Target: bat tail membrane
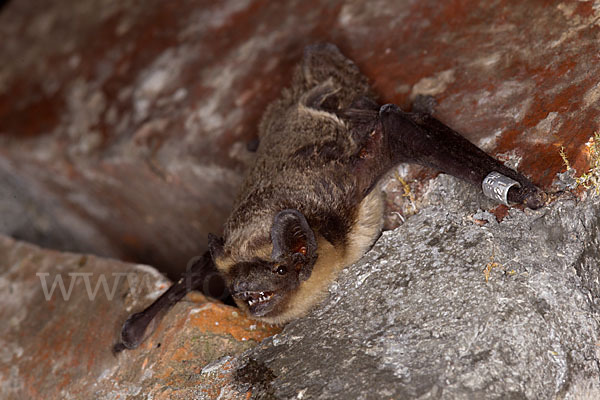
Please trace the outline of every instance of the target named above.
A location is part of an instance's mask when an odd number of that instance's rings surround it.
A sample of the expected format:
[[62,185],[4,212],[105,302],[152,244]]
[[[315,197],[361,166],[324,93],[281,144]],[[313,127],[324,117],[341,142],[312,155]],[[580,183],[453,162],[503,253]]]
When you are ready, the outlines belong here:
[[464,180],[483,188],[486,195],[502,202],[521,203],[535,210],[544,205],[546,197],[544,192],[537,188],[530,180],[520,173],[507,167],[487,154],[458,133],[428,114],[420,113],[406,113],[392,103],[381,107],[379,112],[380,122],[391,152],[390,156],[395,163],[412,162],[436,169]]
[[155,325],[166,312],[189,292],[193,290],[201,290],[206,294],[208,289],[205,285],[213,274],[218,274],[213,262],[209,250],[193,264],[189,270],[182,274],[182,277],[148,307],[142,311],[131,315],[124,323],[121,332],[120,342],[114,345],[113,350],[116,353],[126,349],[136,349],[151,333],[152,329],[148,329],[150,325]]

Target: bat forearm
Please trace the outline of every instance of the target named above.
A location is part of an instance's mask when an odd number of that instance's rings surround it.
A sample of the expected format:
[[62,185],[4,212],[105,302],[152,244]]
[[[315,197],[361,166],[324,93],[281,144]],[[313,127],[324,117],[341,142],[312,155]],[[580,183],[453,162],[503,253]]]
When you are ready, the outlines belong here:
[[389,135],[391,156],[395,162],[412,162],[431,167],[469,182],[480,187],[487,176],[493,172],[497,172],[517,182],[507,193],[507,200],[514,203],[523,203],[531,208],[540,208],[544,202],[544,195],[529,179],[520,173],[509,168],[480,149],[458,133],[429,115],[406,113],[393,105],[386,105],[381,108],[380,115],[385,134]]
[[158,315],[166,313],[172,306],[178,302],[189,292],[193,290],[202,289],[210,274],[216,272],[209,253],[207,252],[193,264],[189,271],[186,271],[179,280],[169,287],[169,289],[165,292],[143,311],[133,314],[127,319],[123,325],[121,333],[121,341],[114,346],[114,351],[117,352],[127,349],[133,349],[139,346],[148,335],[148,328],[151,323],[155,322]]

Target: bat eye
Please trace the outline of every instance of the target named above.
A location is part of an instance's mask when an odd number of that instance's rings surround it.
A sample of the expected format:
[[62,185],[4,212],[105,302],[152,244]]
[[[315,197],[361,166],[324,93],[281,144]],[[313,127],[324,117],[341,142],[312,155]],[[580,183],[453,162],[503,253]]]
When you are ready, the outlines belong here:
[[284,266],[279,266],[276,271],[277,274],[281,275],[285,275],[287,272],[287,268]]

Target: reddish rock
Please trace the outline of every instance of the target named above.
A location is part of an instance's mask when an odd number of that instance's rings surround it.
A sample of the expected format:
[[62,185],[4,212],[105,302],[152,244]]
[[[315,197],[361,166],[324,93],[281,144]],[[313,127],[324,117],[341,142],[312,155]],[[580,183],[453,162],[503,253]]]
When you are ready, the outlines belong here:
[[158,325],[151,337],[136,350],[113,354],[112,346],[117,340],[121,325],[129,313],[140,310],[158,296],[170,284],[153,268],[90,256],[50,251],[0,236],[0,317],[5,323],[0,326],[0,397],[4,399],[38,399],[133,398],[139,394],[156,398],[185,398],[196,386],[212,377],[201,372],[206,365],[225,356],[235,355],[254,346],[264,338],[277,333],[281,329],[252,321],[239,314],[236,308],[209,301],[200,294],[191,294],[168,313]]
[[382,100],[409,107],[411,96],[423,92],[436,97],[438,117],[493,154],[511,156],[534,181],[547,188],[563,166],[558,153],[561,145],[575,168],[582,173],[588,161],[581,150],[598,126],[600,111],[595,105],[600,97],[597,12],[592,2],[523,2],[511,0],[496,3],[463,1],[375,2],[348,1],[274,2],[257,0],[220,2],[146,1],[142,7],[137,2],[45,1],[43,7],[33,0],[11,1],[0,12],[0,59],[9,61],[0,64],[0,180],[3,184],[0,206],[7,216],[0,223],[1,232],[50,247],[87,252],[155,265],[171,274],[184,269],[186,261],[205,250],[207,232],[220,232],[245,163],[250,157],[244,145],[256,135],[256,126],[266,105],[288,84],[292,68],[305,45],[317,41],[334,41],[371,79]]

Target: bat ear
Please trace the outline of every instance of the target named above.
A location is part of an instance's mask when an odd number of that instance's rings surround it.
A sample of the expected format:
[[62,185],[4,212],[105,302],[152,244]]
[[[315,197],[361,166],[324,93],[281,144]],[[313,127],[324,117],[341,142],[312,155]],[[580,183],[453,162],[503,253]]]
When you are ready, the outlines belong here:
[[340,102],[337,93],[340,89],[335,87],[331,79],[326,81],[315,87],[303,96],[300,102],[306,107],[311,109],[327,111],[328,112],[334,112],[338,110]]
[[223,250],[224,242],[222,238],[216,236],[209,232],[208,237],[208,247],[211,257],[213,261],[215,260],[223,254]]
[[307,221],[303,214],[296,210],[291,209],[287,209],[280,212],[275,216],[271,230],[271,237],[273,245],[272,260],[299,267],[299,275],[301,280],[306,280],[310,275],[317,256],[317,246],[315,236]]

